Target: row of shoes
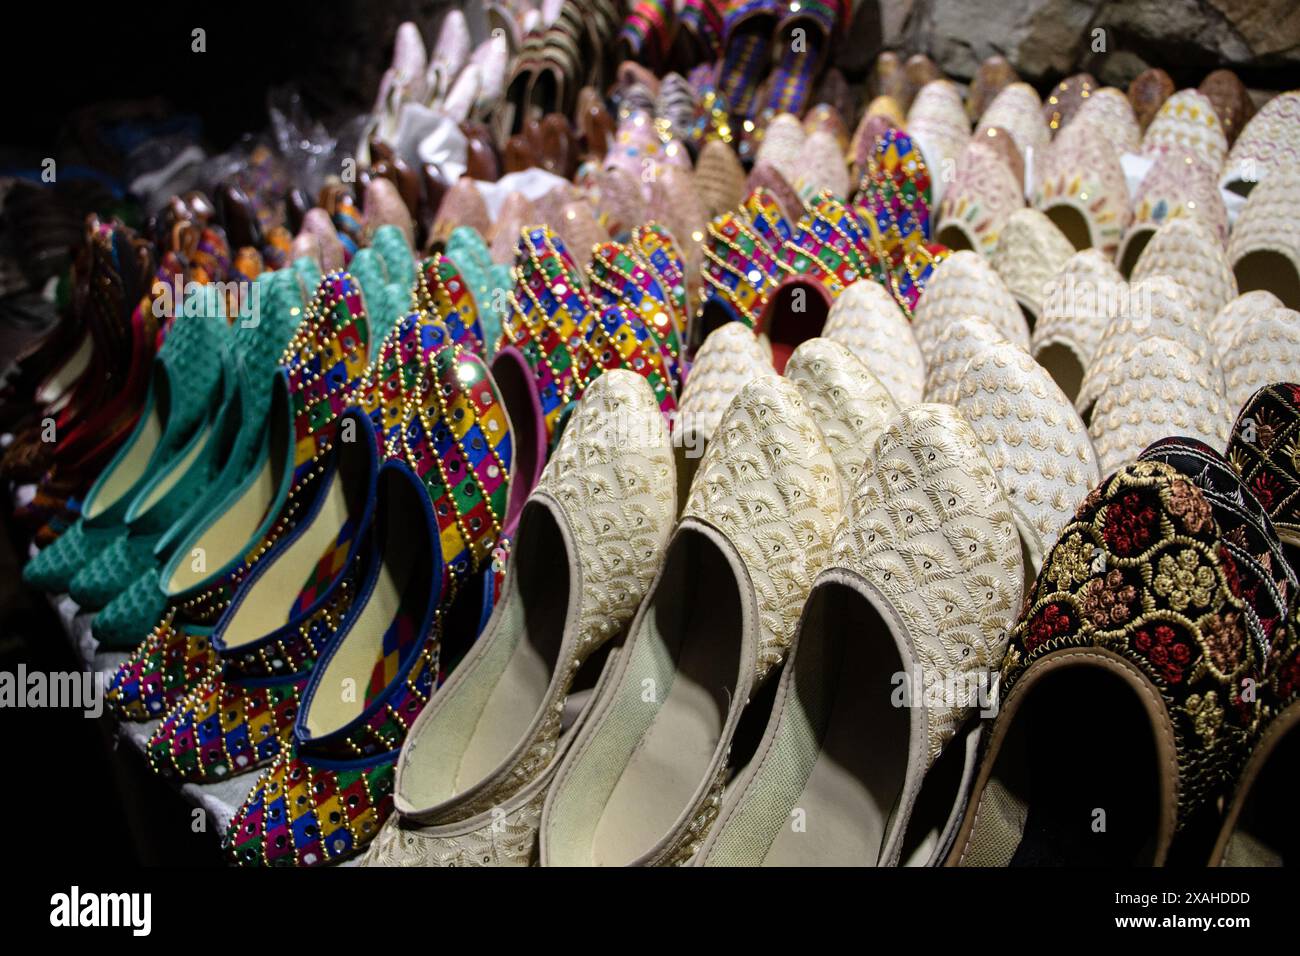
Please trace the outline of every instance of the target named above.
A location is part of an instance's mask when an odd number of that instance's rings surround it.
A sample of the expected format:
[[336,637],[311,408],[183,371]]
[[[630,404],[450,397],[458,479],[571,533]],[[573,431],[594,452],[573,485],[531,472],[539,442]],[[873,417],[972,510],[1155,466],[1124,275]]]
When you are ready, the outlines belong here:
[[[226,837],[236,863],[311,866],[335,861],[471,864],[1277,862],[1290,854],[1277,780],[1296,713],[1297,385],[1295,164],[1281,148],[1297,130],[1289,93],[1270,101],[1236,139],[1269,160],[1231,228],[1217,186],[1185,174],[1131,223],[1069,177],[1025,206],[1024,183],[1112,131],[1086,112],[1117,97],[1091,89],[1071,116],[1065,87],[1042,103],[1025,84],[977,82],[966,94],[940,78],[919,85],[905,119],[873,101],[854,135],[828,102],[744,123],[719,87],[629,64],[575,81],[544,52],[518,61],[533,112],[513,138],[544,130],[545,168],[446,182],[373,134],[357,192],[339,179],[310,199],[290,189],[274,156],[259,154],[216,194],[179,196],[143,233],[92,219],[72,269],[64,320],[22,367],[27,417],[3,456],[7,475],[37,484],[21,507],[44,547],[23,571],[28,584],[73,595],[103,648],[133,648],[109,691],[120,718],[152,722],[148,760],[159,774],[200,785],[259,772]],[[556,45],[595,44],[620,22],[567,0],[533,24]],[[399,103],[431,109],[470,62],[446,68],[391,72]],[[1199,139],[1173,136],[1153,150],[1153,169],[1193,170]],[[933,132],[945,114],[958,162],[950,182]],[[565,141],[579,99],[595,133]],[[1006,182],[1016,194],[1003,219],[985,217]],[[493,133],[481,132],[476,163],[497,167]],[[612,76],[612,95],[561,95]]]

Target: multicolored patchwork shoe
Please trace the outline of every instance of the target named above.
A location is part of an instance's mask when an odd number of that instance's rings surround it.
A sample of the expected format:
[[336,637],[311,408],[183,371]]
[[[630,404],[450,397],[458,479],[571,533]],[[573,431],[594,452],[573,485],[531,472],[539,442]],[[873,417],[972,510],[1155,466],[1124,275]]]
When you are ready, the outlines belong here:
[[669,304],[673,307],[672,315],[679,344],[685,334],[691,306],[691,291],[686,278],[687,268],[679,246],[666,226],[654,221],[633,228],[630,237],[630,247],[643,264],[654,276],[660,287],[667,295]]
[[316,665],[305,688],[289,739],[233,818],[225,843],[232,859],[242,865],[317,865],[342,859],[366,847],[391,812],[393,771],[405,735],[465,646],[476,637],[485,619],[483,570],[487,570],[508,494],[507,463],[499,456],[510,436],[498,434],[504,418],[482,362],[452,346],[431,357],[430,388],[411,402],[399,453],[380,468],[371,543],[359,564],[356,603]]
[[698,313],[690,325],[688,348],[693,357],[710,334],[726,323],[740,321],[752,330],[756,325],[770,295],[786,274],[776,251],[743,215],[729,212],[717,217],[708,224],[703,249],[704,260],[701,274],[705,284]]
[[479,316],[478,306],[467,281],[456,264],[446,255],[440,253],[421,263],[417,271],[417,278],[412,294],[413,309],[436,316],[441,319],[453,341],[483,358],[487,355],[486,338]]
[[872,231],[889,271],[899,271],[907,257],[931,239],[931,208],[933,196],[929,169],[919,148],[907,134],[897,129],[891,129],[877,139],[864,171],[853,207],[864,225]]
[[639,316],[623,303],[604,307],[589,323],[586,332],[587,354],[580,355],[579,371],[588,386],[605,370],[625,368],[644,377],[650,386],[662,413],[671,421],[677,407],[675,384],[659,342]]
[[841,0],[790,0],[785,6],[774,37],[774,44],[781,52],[772,77],[772,89],[767,105],[768,115],[786,112],[801,116],[813,91],[813,84],[827,61],[836,31],[844,28],[845,8]]
[[[158,577],[168,607],[163,620],[116,673],[107,695],[111,707],[131,720],[163,715],[189,688],[178,679],[192,677],[189,665],[206,659],[209,668],[216,662],[208,636],[254,565],[311,511],[322,489],[323,461],[335,441],[339,416],[350,406],[368,365],[370,328],[358,284],[347,273],[327,274],[282,357],[271,387],[269,427],[252,465],[221,488],[225,494],[179,544]],[[173,666],[176,661],[188,662],[182,671]]]
[[747,118],[753,115],[757,107],[756,96],[769,62],[773,34],[783,10],[781,0],[744,0],[729,6],[724,16],[724,53],[719,75],[719,90],[729,106],[733,116]]
[[662,286],[658,278],[636,255],[632,248],[619,243],[610,242],[597,245],[587,267],[587,275],[594,299],[608,306],[619,306],[636,317],[652,337],[667,368],[669,389],[674,395],[682,378],[681,349],[675,316],[677,305],[670,292]]
[[1248,627],[1248,602],[1238,594],[1237,570],[1206,495],[1187,476],[1163,462],[1143,461],[1126,465],[1090,493],[1050,553],[1013,629],[1001,676],[997,714],[988,733],[986,753],[948,860],[949,865],[1162,865],[1206,858],[1205,826],[1212,841],[1220,806],[1243,764],[1259,718],[1259,702],[1244,690],[1260,682],[1264,661]]

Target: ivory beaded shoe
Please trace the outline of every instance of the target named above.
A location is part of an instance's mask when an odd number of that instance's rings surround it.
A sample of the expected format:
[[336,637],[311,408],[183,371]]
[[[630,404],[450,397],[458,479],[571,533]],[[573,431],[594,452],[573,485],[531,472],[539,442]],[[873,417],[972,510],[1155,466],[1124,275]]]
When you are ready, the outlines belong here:
[[549,769],[556,755],[565,703],[577,671],[590,655],[623,632],[659,568],[676,509],[672,452],[664,420],[644,380],[629,371],[611,370],[589,387],[522,514],[503,595],[483,634],[411,730],[396,767],[394,804],[408,826],[441,825],[468,820],[511,799]]
[[1260,289],[1273,292],[1287,308],[1300,309],[1300,198],[1300,170],[1287,169],[1270,176],[1253,189],[1234,226],[1228,249],[1228,256],[1241,293]]
[[1019,607],[1023,574],[1016,530],[1004,495],[968,424],[950,407],[922,403],[893,416],[872,447],[867,467],[851,498],[854,504],[838,532],[830,565],[819,575],[803,612],[766,731],[755,758],[727,793],[717,824],[703,845],[696,865],[924,865],[941,856],[957,818],[963,783],[973,774],[976,736],[966,722],[1001,661],[1008,627]]
[[1199,314],[1201,325],[1207,329],[1220,310],[1237,295],[1237,284],[1223,247],[1205,225],[1195,218],[1181,217],[1169,221],[1156,231],[1144,248],[1132,270],[1131,281],[1138,282],[1153,276],[1164,275],[1178,282],[1188,293]]
[[974,136],[976,140],[990,128],[1005,128],[1012,136],[1022,156],[1028,156],[1031,151],[1040,156],[1050,143],[1050,132],[1042,113],[1042,103],[1033,87],[1023,82],[1015,82],[1002,89],[988,106],[977,123]]
[[1111,262],[1097,250],[1089,249],[1074,254],[1045,288],[1044,306],[1031,338],[1031,354],[1049,373],[1072,402],[1077,398],[1087,369],[1107,327],[1123,303],[1127,301],[1128,285]]
[[1223,362],[1228,408],[1237,409],[1242,407],[1258,389],[1272,382],[1283,380],[1300,368],[1300,314],[1291,309],[1278,307],[1244,325],[1225,352]]
[[880,284],[870,281],[859,281],[849,285],[831,307],[823,332],[824,337],[846,346],[888,390],[894,401],[904,407],[921,400],[924,388],[926,365],[911,326],[894,299]]
[[1153,442],[1173,434],[1195,438],[1214,447],[1226,447],[1232,420],[1221,371],[1202,360],[1181,342],[1152,334],[1127,350],[1116,367],[1118,371],[1095,405],[1088,428],[1103,475],[1108,475],[1132,460]]
[[942,330],[958,317],[973,315],[985,320],[1010,342],[1027,349],[1030,339],[1027,324],[1019,306],[999,276],[982,257],[968,250],[954,252],[938,266],[918,306],[912,324],[917,341],[928,360]]
[[728,410],[698,472],[663,566],[635,618],[611,679],[558,770],[542,812],[540,843],[541,865],[670,865],[688,862],[713,823],[729,770],[727,757],[739,717],[752,693],[783,659],[813,579],[829,558],[834,531],[840,520],[840,493],[834,462],[796,387],[780,378],[764,378],[746,385]]
[[1085,427],[1072,405],[1047,372],[1026,353],[1006,342],[981,350],[968,362],[959,379],[956,408],[970,425],[1004,489],[1025,548],[1027,573],[1036,574],[1044,557],[1087,493],[1100,482],[1097,460]]
[[1208,323],[1207,332],[1213,345],[1224,356],[1235,339],[1249,324],[1267,317],[1277,310],[1285,308],[1274,294],[1264,289],[1240,294],[1224,305]]
[[1123,92],[1113,87],[1104,87],[1095,91],[1085,100],[1069,123],[1092,127],[1095,135],[1105,136],[1113,143],[1120,154],[1139,152],[1141,143],[1141,130],[1132,106]]
[[1021,307],[1031,332],[1041,316],[1047,287],[1075,253],[1074,246],[1048,217],[1037,209],[1025,208],[1017,211],[1008,218],[1001,229],[997,244],[990,257],[990,262]]

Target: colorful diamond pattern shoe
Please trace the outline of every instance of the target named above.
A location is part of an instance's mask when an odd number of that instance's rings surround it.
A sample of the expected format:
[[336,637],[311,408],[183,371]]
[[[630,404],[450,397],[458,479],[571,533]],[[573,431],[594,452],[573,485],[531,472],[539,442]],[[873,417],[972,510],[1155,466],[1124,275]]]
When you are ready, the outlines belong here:
[[[379,471],[373,546],[359,568],[356,604],[318,662],[304,690],[288,748],[283,747],[234,816],[225,841],[232,860],[243,865],[318,865],[348,856],[366,847],[391,811],[394,768],[404,737],[464,645],[476,637],[483,624],[483,586],[499,524],[474,520],[487,500],[505,508],[508,434],[491,441],[493,409],[500,411],[485,365],[451,345],[430,358],[430,389],[411,401],[399,457],[386,462]],[[490,409],[481,407],[484,393],[493,401]],[[441,543],[455,542],[450,553]]]
[[700,310],[690,328],[690,350],[694,354],[712,332],[727,322],[740,321],[750,328],[754,328],[770,294],[785,275],[775,251],[744,216],[729,212],[711,221],[707,227],[704,247],[704,267],[701,273],[705,283]]
[[[593,251],[587,273],[593,297],[609,306],[619,306],[638,318],[644,329],[649,333],[661,354],[661,363],[667,366],[669,392],[674,393],[682,377],[681,350],[675,318],[676,304],[670,292],[662,286],[657,275],[638,258],[630,247],[611,242],[598,245]],[[607,324],[603,311],[600,325]]]
[[485,334],[479,318],[478,307],[468,283],[458,267],[447,255],[438,254],[420,264],[412,296],[414,309],[439,317],[454,341],[482,357],[486,356]]
[[890,270],[899,270],[907,256],[931,238],[930,210],[932,199],[930,171],[919,149],[908,135],[892,128],[876,141],[863,174],[854,208],[864,223],[871,227]]
[[[225,495],[177,548],[158,579],[169,605],[162,622],[116,673],[107,695],[112,708],[133,720],[161,716],[189,689],[181,680],[192,677],[191,668],[176,668],[174,661],[213,663],[209,634],[253,566],[310,511],[324,469],[321,462],[333,444],[340,414],[348,408],[367,368],[369,327],[358,285],[345,273],[331,273],[325,277],[283,356],[273,385],[271,433],[254,466],[227,484]],[[284,463],[278,470],[269,445],[281,445]]]
[[661,289],[667,293],[669,302],[673,307],[673,316],[679,341],[685,335],[690,308],[691,291],[686,280],[686,266],[677,243],[667,228],[660,223],[651,222],[634,228],[631,234],[631,247],[644,266],[653,274]]
[[880,247],[874,243],[867,229],[850,208],[824,193],[810,201],[805,214],[780,252],[781,260],[788,274],[808,277],[822,284],[833,299],[847,286],[861,278],[872,278],[884,282],[886,270]]
[[[1234,590],[1235,567],[1205,494],[1183,474],[1163,462],[1144,461],[1127,464],[1090,493],[1051,551],[1013,629],[1001,674],[1000,703],[973,793],[948,861],[950,865],[987,866],[1054,864],[1162,865],[1205,856],[1196,834],[1214,819],[1244,759],[1258,720],[1258,702],[1243,695],[1243,687],[1259,682],[1263,662],[1246,629],[1247,604]],[[1085,825],[1099,807],[1107,808],[1108,825],[1104,831]],[[1081,703],[1106,693],[1105,713],[1089,712]],[[1053,730],[1037,744],[1024,731],[1045,725]]]
[[1263,505],[1282,541],[1290,547],[1300,547],[1300,384],[1277,382],[1259,389],[1243,406],[1232,429],[1227,456],[1247,487]]
[[579,371],[584,381],[589,384],[605,370],[623,368],[645,377],[662,412],[670,421],[677,407],[674,381],[659,342],[637,313],[620,303],[604,307],[589,323],[586,332],[587,353],[580,355]]

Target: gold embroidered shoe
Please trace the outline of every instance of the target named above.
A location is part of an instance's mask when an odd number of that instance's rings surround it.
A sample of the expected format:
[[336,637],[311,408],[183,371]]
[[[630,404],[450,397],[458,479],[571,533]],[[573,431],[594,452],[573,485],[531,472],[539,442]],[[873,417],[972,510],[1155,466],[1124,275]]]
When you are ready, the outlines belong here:
[[1131,103],[1122,91],[1112,86],[1094,90],[1082,103],[1068,125],[1079,125],[1093,128],[1093,136],[1103,136],[1113,143],[1119,154],[1139,152],[1141,144],[1141,131]]
[[1258,704],[1243,697],[1242,687],[1258,681],[1262,659],[1246,632],[1247,602],[1235,592],[1237,576],[1210,501],[1193,481],[1164,462],[1144,461],[1126,465],[1089,495],[1049,555],[1013,629],[1001,675],[999,704],[970,802],[948,860],[950,865],[1151,865],[1204,860],[1208,847],[1197,837],[1218,814],[1218,806],[1242,762],[1258,716]]
[[1030,341],[1028,328],[1019,306],[999,276],[982,257],[966,249],[952,254],[939,265],[918,305],[912,324],[917,341],[928,360],[941,332],[959,317],[974,315],[988,322],[1006,339],[1027,350]]
[[697,448],[698,443],[710,442],[730,402],[748,382],[760,377],[776,375],[769,352],[764,350],[758,338],[748,326],[740,322],[725,323],[709,335],[696,356],[681,397],[674,433],[681,432],[686,448]]
[[1205,362],[1183,343],[1158,335],[1150,335],[1128,349],[1118,362],[1116,375],[1096,403],[1088,428],[1103,475],[1108,475],[1134,459],[1152,442],[1173,435],[1193,437],[1215,448],[1226,447],[1233,416],[1228,405],[1222,372]]
[[973,356],[961,374],[955,406],[974,431],[1005,491],[1027,553],[1026,568],[1032,575],[1039,570],[1044,556],[1087,493],[1101,481],[1096,457],[1084,425],[1072,404],[1044,369],[1026,353],[1006,342],[990,346]]
[[829,339],[819,337],[807,341],[796,349],[787,365],[785,377],[798,388],[811,415],[818,426],[836,465],[845,507],[865,465],[863,449],[870,448],[888,421],[897,411],[897,406],[885,387],[848,348]]
[[1234,226],[1228,248],[1228,255],[1241,293],[1261,289],[1273,292],[1287,308],[1300,309],[1300,170],[1287,169],[1270,176],[1253,189]]
[[1300,312],[1279,306],[1247,323],[1239,330],[1224,354],[1223,363],[1228,407],[1239,410],[1262,386],[1294,376],[1300,365]]
[[688,862],[713,822],[729,769],[727,755],[740,715],[752,693],[784,658],[812,581],[829,559],[834,531],[840,520],[840,492],[834,462],[795,385],[780,378],[764,378],[747,385],[731,405],[705,455],[660,572],[632,625],[610,682],[560,766],[542,812],[539,859],[543,865],[670,865]]
[[1073,401],[1077,398],[1087,369],[1107,327],[1128,295],[1128,285],[1111,262],[1096,249],[1075,252],[1044,289],[1044,306],[1031,338],[1031,354],[1051,375],[1063,392]]
[[502,804],[546,771],[555,757],[566,697],[580,665],[603,644],[623,632],[659,568],[675,514],[675,484],[669,435],[656,401],[642,378],[621,369],[602,374],[586,391],[521,518],[502,597],[482,635],[413,727],[396,766],[394,804],[406,827],[440,825],[467,820]]
[[1151,276],[1164,275],[1178,282],[1189,294],[1193,305],[1197,308],[1202,326],[1208,329],[1212,321],[1222,308],[1237,295],[1236,282],[1222,246],[1205,225],[1195,218],[1181,217],[1169,221],[1156,231],[1144,248],[1131,273],[1131,281],[1138,282]]
[[1156,276],[1140,282],[1132,283],[1101,336],[1090,360],[1075,400],[1076,409],[1087,419],[1089,409],[1110,389],[1118,385],[1126,373],[1122,363],[1127,352],[1153,336],[1159,336],[1179,342],[1193,354],[1198,365],[1203,364],[1216,375],[1222,375],[1217,353],[1210,341],[1200,320],[1200,313],[1182,285],[1165,276]]
[[1097,248],[1108,256],[1114,256],[1131,220],[1130,198],[1119,156],[1108,139],[1100,136],[1089,126],[1071,126],[1063,130],[1043,153],[1036,165],[1033,204],[1047,215],[1061,230],[1076,249]]
[[849,285],[831,307],[822,335],[847,347],[887,389],[895,402],[903,407],[922,400],[926,368],[924,358],[907,319],[892,296],[880,284],[870,281],[859,281]]
[[1015,211],[1003,224],[997,244],[990,257],[990,262],[1021,307],[1032,333],[1041,314],[1048,285],[1065,266],[1075,251],[1074,246],[1048,217],[1037,209],[1026,208]]
[[752,763],[729,789],[717,823],[697,858],[698,865],[925,865],[943,853],[959,807],[963,783],[973,772],[977,734],[968,719],[987,692],[1001,660],[1022,590],[1021,552],[1010,508],[969,426],[949,407],[922,403],[895,416],[875,442],[847,518],[836,537],[832,561],[817,579],[806,605],[763,740]]
[[1210,321],[1207,330],[1212,343],[1221,355],[1225,355],[1235,338],[1248,325],[1284,307],[1274,294],[1264,290],[1257,290],[1239,295],[1223,306]]

